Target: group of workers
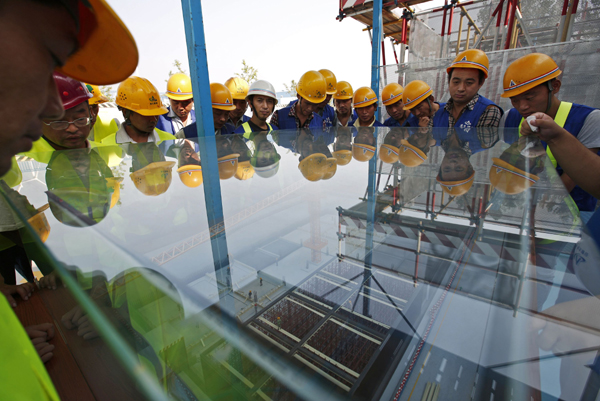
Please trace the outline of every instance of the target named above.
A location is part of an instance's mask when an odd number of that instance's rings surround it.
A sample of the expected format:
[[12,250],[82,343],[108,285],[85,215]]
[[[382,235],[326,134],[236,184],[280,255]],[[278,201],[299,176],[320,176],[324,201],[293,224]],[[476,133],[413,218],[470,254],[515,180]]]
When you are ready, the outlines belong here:
[[[489,60],[483,51],[472,49],[461,52],[447,68],[450,99],[446,104],[435,100],[431,86],[420,80],[410,82],[404,87],[394,82],[383,88],[380,97],[369,87],[354,89],[347,81],[339,81],[330,70],[308,71],[297,81],[297,100],[275,112],[278,99],[274,86],[261,79],[250,84],[238,77],[210,85],[214,127],[225,153],[219,160],[228,176],[250,174],[250,166],[269,172],[278,157],[266,134],[279,130],[299,130],[293,146],[301,153],[305,144],[300,137],[331,128],[349,128],[348,139],[340,134],[334,143],[333,164],[347,164],[349,155],[360,161],[369,160],[375,154],[373,130],[363,130],[368,127],[408,127],[416,129],[413,135],[402,136],[391,130],[380,150],[381,160],[415,166],[425,160],[428,148],[438,141],[447,154],[437,179],[450,194],[456,195],[473,183],[474,171],[459,174],[461,155],[467,141],[471,148],[490,148],[498,139],[498,128],[513,128],[519,135],[504,135],[505,142],[517,143],[521,136],[539,136],[562,181],[581,211],[593,212],[600,193],[600,176],[589,171],[600,171],[600,134],[597,130],[600,114],[597,109],[559,100],[561,71],[554,60],[544,54],[532,53],[515,60],[505,71],[502,97],[509,98],[514,107],[506,112],[478,93],[488,76]],[[174,74],[167,82],[168,107],[163,105],[159,91],[148,79],[131,76],[138,63],[137,47],[129,31],[103,0],[59,0],[47,2],[9,0],[0,4],[0,70],[3,76],[0,115],[4,124],[0,139],[0,176],[8,183],[15,154],[50,155],[46,163],[62,163],[57,151],[182,140],[180,159],[179,173],[191,177],[198,171],[197,145],[185,141],[197,137],[191,80],[185,74]],[[10,308],[16,305],[13,295],[27,299],[34,287],[6,285],[2,282],[0,288],[6,297],[0,297],[0,361],[0,385],[7,399],[59,399],[42,363],[51,357],[52,348],[48,343],[55,333],[50,324],[24,329]],[[123,114],[124,122],[104,121],[98,105],[107,100],[96,85],[119,83],[115,101]],[[161,174],[168,174],[174,163],[159,159],[156,166],[153,148],[141,150],[139,157],[145,160],[138,171],[156,167]],[[524,176],[532,181],[532,175],[499,158],[493,163],[498,172]],[[331,158],[316,156],[319,152],[301,155],[300,170],[310,176],[309,167],[317,162],[327,164]],[[590,221],[591,244],[600,244],[600,216],[597,212]],[[380,101],[390,117],[381,123],[375,116]],[[437,138],[430,133],[436,128],[454,128],[447,137]],[[597,269],[590,261],[582,276],[595,277]],[[243,160],[231,160],[237,149],[248,156]],[[249,153],[245,141],[253,141],[255,154]],[[226,139],[232,134],[241,134],[242,142]],[[581,245],[576,252],[589,255],[589,247]],[[131,177],[141,186],[143,173]],[[322,179],[332,168],[323,168],[324,173],[313,178]],[[12,186],[2,183],[2,192]],[[238,163],[247,170],[238,172]],[[111,185],[118,189],[117,179]]]

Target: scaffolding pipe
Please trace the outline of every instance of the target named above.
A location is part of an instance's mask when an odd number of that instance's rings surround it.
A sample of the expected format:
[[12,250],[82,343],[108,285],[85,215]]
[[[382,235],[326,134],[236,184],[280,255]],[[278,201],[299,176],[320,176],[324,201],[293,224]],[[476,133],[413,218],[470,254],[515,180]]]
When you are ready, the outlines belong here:
[[471,28],[471,24],[469,23],[467,27],[467,33],[465,46],[465,50],[468,50],[469,48],[470,36]]
[[523,20],[522,14],[520,10],[520,7],[517,7],[516,12],[516,16],[523,33],[527,41],[527,45],[529,46],[533,46],[534,44],[532,38],[529,33],[527,29]]
[[446,48],[447,54],[448,56],[450,52],[450,47],[451,33],[453,22],[453,17],[455,8],[452,6],[449,11],[449,20],[448,25],[447,40],[446,38],[447,42]]
[[442,37],[441,43],[440,54],[440,58],[443,58],[444,50],[444,40],[446,24],[447,12],[448,0],[445,0],[445,4],[443,10],[443,16],[441,34],[441,39]]
[[567,36],[566,40],[570,42],[572,35],[573,32],[575,19],[578,7],[579,0],[574,0],[574,4],[572,13],[567,34]]
[[504,50],[509,49],[512,39],[512,34],[514,23],[514,0],[508,0],[507,6],[507,10],[505,22],[505,38],[503,38],[504,46]]
[[393,39],[391,38],[390,37],[391,46],[392,44],[392,49],[393,51],[396,64],[398,64],[398,60],[397,53],[395,48]]
[[[459,23],[458,33],[456,45],[456,53],[457,55],[460,51],[460,45],[462,33],[463,26],[463,22],[464,16],[463,12],[461,12]],[[465,48],[465,51],[468,47],[468,43],[467,44],[467,48]],[[468,38],[467,41],[468,42]]]
[[559,42],[564,28],[567,11],[569,7],[569,0],[563,0],[563,5],[560,22],[557,31],[556,35],[555,42]]

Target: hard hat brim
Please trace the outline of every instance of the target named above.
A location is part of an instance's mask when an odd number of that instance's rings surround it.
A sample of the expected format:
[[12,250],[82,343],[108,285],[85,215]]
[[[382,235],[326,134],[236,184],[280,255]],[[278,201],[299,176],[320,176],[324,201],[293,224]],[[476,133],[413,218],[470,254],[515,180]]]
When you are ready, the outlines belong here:
[[77,80],[97,85],[106,85],[115,84],[122,81],[133,74],[138,64],[139,54],[135,40],[125,25],[108,4],[103,0],[88,0],[93,8],[93,14],[96,20],[96,26],[85,43],[81,47],[66,63],[59,71]]
[[186,94],[172,94],[167,92],[166,95],[169,99],[177,100],[178,101],[182,101],[186,100],[191,99],[193,98],[193,94],[190,93]]
[[502,98],[510,98],[521,94],[533,88],[560,76],[562,72],[559,68],[558,70],[553,73],[546,76],[542,79],[536,79],[526,84],[510,90],[505,90],[501,95]]
[[153,109],[137,109],[139,110],[132,109],[128,109],[144,116],[156,116],[163,115],[168,113],[168,110],[164,105],[160,107]]

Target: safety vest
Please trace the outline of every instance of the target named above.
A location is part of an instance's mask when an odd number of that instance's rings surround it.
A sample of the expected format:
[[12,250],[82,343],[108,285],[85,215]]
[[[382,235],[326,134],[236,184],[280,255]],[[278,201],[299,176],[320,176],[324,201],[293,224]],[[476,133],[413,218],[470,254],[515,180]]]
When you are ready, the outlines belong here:
[[[158,134],[159,140],[156,144],[157,146],[163,142],[169,140],[173,140],[177,139],[173,135],[163,131],[155,128],[155,130]],[[101,145],[104,146],[117,145],[116,140],[116,133],[106,137],[103,141],[102,139]]]
[[[31,150],[20,154],[26,156],[46,165],[50,160],[52,155],[55,150],[45,138],[41,137],[41,138],[34,142]],[[90,148],[95,148],[100,145],[96,141],[88,141]]]
[[[574,136],[577,137],[584,124],[587,117],[590,113],[596,109],[583,105],[566,102],[561,102],[560,106],[554,119],[556,123]],[[597,201],[594,197],[586,192],[577,185],[570,194],[580,211],[594,211]],[[519,128],[518,136],[516,132],[511,133],[505,132],[505,136],[504,141],[510,144],[516,141],[521,136],[520,131],[520,127],[524,120],[517,110],[513,108],[508,113],[505,123],[505,128]],[[560,176],[564,170],[558,164],[550,149],[544,141],[542,142],[553,165]]]
[[[277,119],[279,130],[296,130],[298,129],[295,116],[290,115],[290,111],[292,106],[288,106],[277,111],[278,117]],[[323,129],[323,119],[317,114],[313,112],[313,117],[309,124],[308,129]]]
[[[184,133],[186,139],[197,139],[198,137],[197,132],[196,123],[192,123],[183,129],[183,133]],[[228,135],[233,133],[235,129],[235,128],[232,124],[226,123],[220,130],[220,134],[223,135]]]
[[[174,117],[170,117],[166,114],[160,116],[156,126],[156,129],[175,135],[177,132],[174,126],[172,121]],[[191,122],[190,124],[195,122],[196,120],[195,114],[195,110],[191,110],[188,118],[191,118]],[[170,107],[167,109],[171,110]]]
[[[481,116],[489,106],[496,106],[492,101],[480,95],[472,110],[465,108],[465,109],[456,121],[454,127],[468,132],[473,128],[477,127],[477,125]],[[433,126],[436,128],[441,127],[449,127],[449,111],[446,110],[445,107],[440,104],[440,108],[434,116],[434,122]],[[502,114],[504,112],[500,109]]]
[[0,387],[2,391],[2,398],[9,400],[56,400],[60,399],[46,370],[26,332],[4,296],[0,294],[0,362]]
[[[251,139],[251,137],[252,129],[247,121],[240,126],[243,128],[243,137],[247,139]],[[267,122],[268,130],[269,133],[273,131],[274,130],[273,126],[268,123]],[[237,131],[240,129],[239,128],[235,130]]]
[[93,141],[99,143],[108,136],[117,132],[119,128],[118,122],[114,119],[108,120],[102,118],[99,114],[96,118],[96,121],[90,133],[90,138],[93,138]]

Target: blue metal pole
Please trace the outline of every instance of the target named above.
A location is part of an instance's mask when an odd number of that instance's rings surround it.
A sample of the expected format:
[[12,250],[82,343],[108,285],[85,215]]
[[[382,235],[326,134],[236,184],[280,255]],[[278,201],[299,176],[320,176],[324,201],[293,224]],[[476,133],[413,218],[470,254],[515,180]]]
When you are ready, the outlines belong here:
[[190,71],[196,111],[196,123],[200,153],[206,209],[211,236],[211,243],[219,290],[231,287],[228,254],[223,214],[221,191],[219,179],[215,132],[212,113],[212,106],[206,48],[201,4],[201,0],[182,0],[182,5]]
[[[373,0],[373,18],[372,25],[373,29],[372,46],[372,57],[371,80],[371,87],[379,98],[380,70],[381,49],[382,35],[382,0]],[[381,114],[379,107],[376,113],[376,118],[379,122]]]

